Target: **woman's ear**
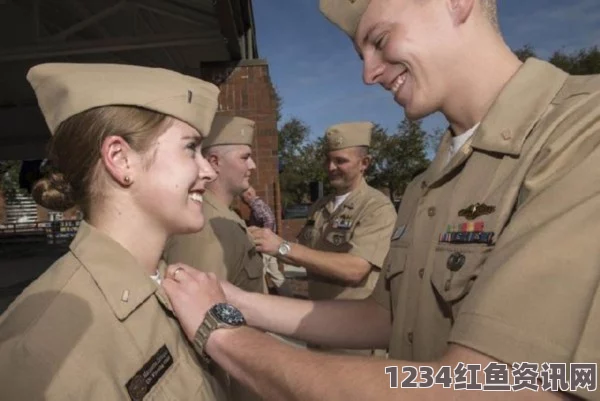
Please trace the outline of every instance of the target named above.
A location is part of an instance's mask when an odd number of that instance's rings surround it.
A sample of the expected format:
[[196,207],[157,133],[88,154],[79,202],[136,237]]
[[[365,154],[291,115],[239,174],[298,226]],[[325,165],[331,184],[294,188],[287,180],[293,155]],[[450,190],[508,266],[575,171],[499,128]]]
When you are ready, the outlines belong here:
[[134,181],[135,170],[132,168],[137,158],[137,154],[121,136],[109,136],[103,141],[101,151],[101,159],[106,169],[112,178],[122,186],[126,187],[131,185]]

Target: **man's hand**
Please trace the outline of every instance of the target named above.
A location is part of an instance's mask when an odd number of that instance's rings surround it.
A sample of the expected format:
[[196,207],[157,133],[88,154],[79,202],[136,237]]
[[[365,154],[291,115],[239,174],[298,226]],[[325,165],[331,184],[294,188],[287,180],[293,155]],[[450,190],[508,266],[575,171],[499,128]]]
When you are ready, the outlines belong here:
[[238,287],[231,283],[225,280],[218,281],[226,297],[227,302],[235,306],[241,310],[244,305],[244,296],[247,292]]
[[276,234],[269,229],[256,227],[248,227],[248,231],[252,237],[258,251],[269,255],[277,257],[278,255],[278,250],[280,245],[284,240]]
[[214,305],[218,303],[225,302],[225,295],[216,276],[212,273],[205,273],[183,264],[175,264],[168,267],[166,271],[166,277],[162,281],[162,285],[172,305],[174,311],[188,339],[192,342],[198,328],[202,322],[207,311]]

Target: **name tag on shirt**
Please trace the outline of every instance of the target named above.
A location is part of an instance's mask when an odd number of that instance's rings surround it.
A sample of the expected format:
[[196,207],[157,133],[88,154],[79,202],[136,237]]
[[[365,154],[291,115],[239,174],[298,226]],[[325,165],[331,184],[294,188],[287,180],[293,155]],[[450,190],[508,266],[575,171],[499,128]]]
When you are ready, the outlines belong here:
[[149,393],[152,388],[164,374],[173,363],[173,359],[166,345],[163,345],[126,384],[126,388],[131,400],[134,401],[141,401],[145,395]]

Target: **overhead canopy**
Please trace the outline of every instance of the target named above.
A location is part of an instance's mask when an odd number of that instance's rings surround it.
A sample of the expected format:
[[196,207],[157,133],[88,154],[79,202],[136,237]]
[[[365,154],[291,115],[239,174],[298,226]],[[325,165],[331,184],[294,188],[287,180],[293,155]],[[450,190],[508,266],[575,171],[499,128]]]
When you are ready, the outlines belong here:
[[42,158],[49,133],[37,108],[33,92],[25,78],[28,69],[35,64],[52,61],[69,62],[111,62],[163,67],[200,77],[202,63],[258,58],[251,0],[0,0],[0,160]]

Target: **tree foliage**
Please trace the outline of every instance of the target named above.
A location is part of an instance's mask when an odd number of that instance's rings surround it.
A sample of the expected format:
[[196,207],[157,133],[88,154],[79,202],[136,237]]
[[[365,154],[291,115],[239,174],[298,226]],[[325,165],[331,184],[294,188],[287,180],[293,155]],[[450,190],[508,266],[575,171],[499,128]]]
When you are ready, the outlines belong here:
[[283,207],[293,203],[303,203],[310,191],[310,182],[318,179],[322,164],[320,157],[318,144],[309,142],[310,129],[305,123],[296,118],[293,118],[284,123],[279,131],[278,144],[278,153],[280,169],[279,179],[280,183],[282,202]]
[[421,121],[411,121],[405,118],[397,127],[396,131],[390,135],[380,125],[375,125],[372,135],[371,148],[372,162],[366,173],[366,177],[369,184],[377,188],[386,188],[392,200],[397,196],[401,196],[414,175],[427,168],[429,162],[426,157],[427,135],[421,127]]
[[[550,63],[567,72],[574,75],[587,75],[600,73],[600,51],[597,46],[593,46],[593,47],[576,51],[572,53],[566,53],[560,50],[554,52],[548,60]],[[525,46],[514,51],[521,61],[525,61],[528,57],[537,57],[535,50],[532,46],[526,44]]]
[[529,58],[533,57],[537,57],[533,48],[531,45],[528,44],[517,50],[514,50],[515,55],[523,62]]

